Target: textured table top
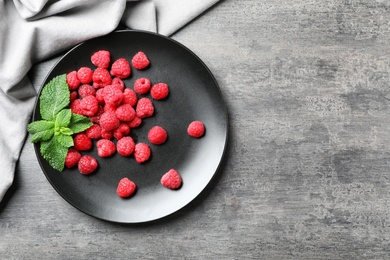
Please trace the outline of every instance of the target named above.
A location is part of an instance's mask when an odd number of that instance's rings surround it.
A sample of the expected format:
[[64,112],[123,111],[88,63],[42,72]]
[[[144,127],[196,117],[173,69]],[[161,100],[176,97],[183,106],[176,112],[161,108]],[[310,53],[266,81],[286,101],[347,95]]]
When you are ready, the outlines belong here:
[[[194,51],[208,66],[218,81],[229,111],[229,141],[224,160],[215,178],[202,194],[182,210],[171,216],[150,224],[125,226],[97,220],[75,209],[56,193],[40,169],[31,144],[27,141],[17,167],[15,183],[0,207],[0,258],[9,259],[120,259],[128,258],[159,259],[388,259],[390,255],[390,138],[388,133],[390,129],[390,2],[379,0],[321,0],[299,1],[244,0],[238,1],[224,0],[171,37]],[[48,71],[59,57],[35,65],[30,74],[37,90]]]

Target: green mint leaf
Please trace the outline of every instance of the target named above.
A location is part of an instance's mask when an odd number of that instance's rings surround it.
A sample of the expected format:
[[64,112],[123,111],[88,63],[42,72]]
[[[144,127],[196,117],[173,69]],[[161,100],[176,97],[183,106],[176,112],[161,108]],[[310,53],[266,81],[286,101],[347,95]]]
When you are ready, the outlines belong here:
[[73,134],[73,131],[69,128],[65,127],[61,127],[60,130],[60,134],[64,135],[69,136]]
[[32,134],[34,134],[43,131],[44,131],[55,128],[54,127],[54,122],[50,121],[42,120],[38,121],[35,121],[31,123],[27,126],[27,130]]
[[66,74],[62,74],[53,78],[50,82],[46,84],[42,90],[39,100],[40,102],[40,112],[43,119],[50,121],[54,121],[58,113],[63,109],[69,105],[70,101],[70,92],[68,86],[66,82]]
[[46,141],[48,140],[53,136],[54,132],[54,122],[50,121],[42,120],[38,121],[37,121],[30,123],[27,127],[27,129],[30,134],[32,134],[30,141],[33,143],[41,141]]
[[67,135],[63,135],[59,134],[61,135],[56,136],[56,138],[59,144],[63,146],[68,148],[74,145],[74,142],[72,136]]
[[56,115],[55,122],[55,127],[61,128],[63,127],[67,127],[69,124],[70,123],[72,114],[71,109],[63,109]]
[[41,142],[40,148],[40,152],[44,159],[56,170],[60,172],[63,171],[65,163],[65,159],[68,151],[68,147],[62,145],[60,139],[59,141],[59,137],[54,135],[53,138],[52,138],[48,141]]
[[30,139],[30,142],[33,143],[45,141],[49,140],[53,136],[54,132],[54,129],[49,129],[51,130],[43,131],[39,132],[32,135]]
[[74,134],[79,133],[87,129],[93,125],[89,118],[78,114],[72,114],[72,116],[69,124],[68,127]]

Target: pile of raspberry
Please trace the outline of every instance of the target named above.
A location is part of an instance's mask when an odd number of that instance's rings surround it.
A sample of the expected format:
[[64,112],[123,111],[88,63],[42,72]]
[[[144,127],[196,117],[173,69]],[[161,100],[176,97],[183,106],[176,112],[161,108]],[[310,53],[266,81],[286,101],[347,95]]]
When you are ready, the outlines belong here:
[[[126,157],[133,157],[137,163],[143,163],[149,160],[151,153],[150,145],[140,142],[136,144],[130,135],[131,129],[139,127],[143,120],[154,115],[155,111],[153,102],[165,99],[169,94],[169,87],[166,83],[160,82],[152,84],[150,79],[142,77],[135,80],[133,88],[125,86],[124,79],[131,77],[132,69],[144,70],[149,67],[150,61],[144,52],[137,52],[130,61],[124,58],[120,58],[112,61],[110,52],[106,50],[100,50],[91,55],[91,61],[95,68],[81,67],[77,70],[69,72],[66,77],[67,82],[70,92],[70,107],[73,113],[89,117],[93,125],[84,132],[74,135],[74,146],[69,149],[65,162],[67,168],[77,167],[81,174],[92,174],[98,167],[98,160],[92,156],[82,153],[92,149],[95,144],[98,155],[103,158],[112,156],[116,153]],[[178,189],[181,185],[182,181],[180,176],[176,170],[172,169],[161,177],[161,185],[171,189]],[[161,145],[166,142],[168,134],[162,126],[154,126],[148,132],[148,141],[154,145]],[[118,182],[117,193],[120,197],[131,197],[137,186],[127,177]],[[202,122],[194,121],[188,127],[187,131],[190,136],[197,138],[203,136],[205,130]],[[151,97],[142,96],[149,93]]]

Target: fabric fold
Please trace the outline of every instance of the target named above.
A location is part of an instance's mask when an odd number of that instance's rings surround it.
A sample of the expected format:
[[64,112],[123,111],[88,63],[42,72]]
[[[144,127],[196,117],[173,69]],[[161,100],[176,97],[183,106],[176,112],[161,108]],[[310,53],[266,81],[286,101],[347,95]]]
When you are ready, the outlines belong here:
[[147,0],[145,1],[136,1],[128,2],[126,9],[122,18],[122,23],[128,27],[134,29],[144,30],[148,31],[157,32],[157,28],[156,9],[154,2],[151,0]]
[[219,1],[217,0],[207,0],[209,1],[201,0],[184,1],[168,0],[154,0],[157,11],[157,22],[159,30],[157,31],[161,34],[170,35],[191,21],[213,5]]
[[50,0],[31,0],[33,1],[27,0],[13,0],[13,1],[18,12],[21,17],[25,19],[28,19],[34,16],[40,12],[45,6],[49,1]]

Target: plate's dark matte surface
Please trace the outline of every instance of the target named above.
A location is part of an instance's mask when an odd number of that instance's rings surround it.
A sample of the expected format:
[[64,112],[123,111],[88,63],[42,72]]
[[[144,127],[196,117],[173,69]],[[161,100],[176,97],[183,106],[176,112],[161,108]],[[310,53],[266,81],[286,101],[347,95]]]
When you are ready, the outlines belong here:
[[[67,53],[54,67],[45,80],[42,86],[55,76],[75,70],[82,66],[95,67],[91,64],[90,57],[95,51],[102,49],[111,51],[111,61],[123,57],[130,60],[137,51],[144,51],[152,63],[148,69],[141,71],[133,69],[131,77],[125,80],[126,87],[132,88],[134,80],[140,77],[148,77],[153,83],[164,82],[170,86],[170,96],[164,101],[153,101],[156,113],[153,117],[145,119],[141,127],[132,130],[131,135],[136,141],[148,143],[147,132],[153,125],[160,125],[167,130],[169,137],[165,144],[158,146],[150,144],[153,156],[147,163],[137,164],[133,158],[122,157],[118,154],[110,158],[97,157],[96,148],[83,154],[92,154],[99,161],[99,169],[94,174],[87,176],[81,175],[77,169],[66,169],[60,173],[51,168],[39,153],[39,147],[35,144],[35,149],[40,164],[48,180],[61,196],[72,205],[87,214],[103,220],[124,223],[137,223],[155,220],[175,212],[189,203],[203,190],[213,177],[223,156],[227,139],[227,111],[219,88],[214,78],[203,62],[191,51],[179,43],[171,39],[157,34],[140,31],[119,31],[106,36],[87,41],[77,46]],[[160,184],[160,177],[171,168],[175,168],[183,177],[183,186],[178,190],[169,190]],[[120,199],[116,193],[117,182],[124,177],[132,179],[137,185],[136,194],[129,199]],[[206,127],[206,134],[200,139],[190,138],[186,132],[188,124],[194,120],[203,121]],[[33,120],[40,119],[39,102],[36,103]]]

